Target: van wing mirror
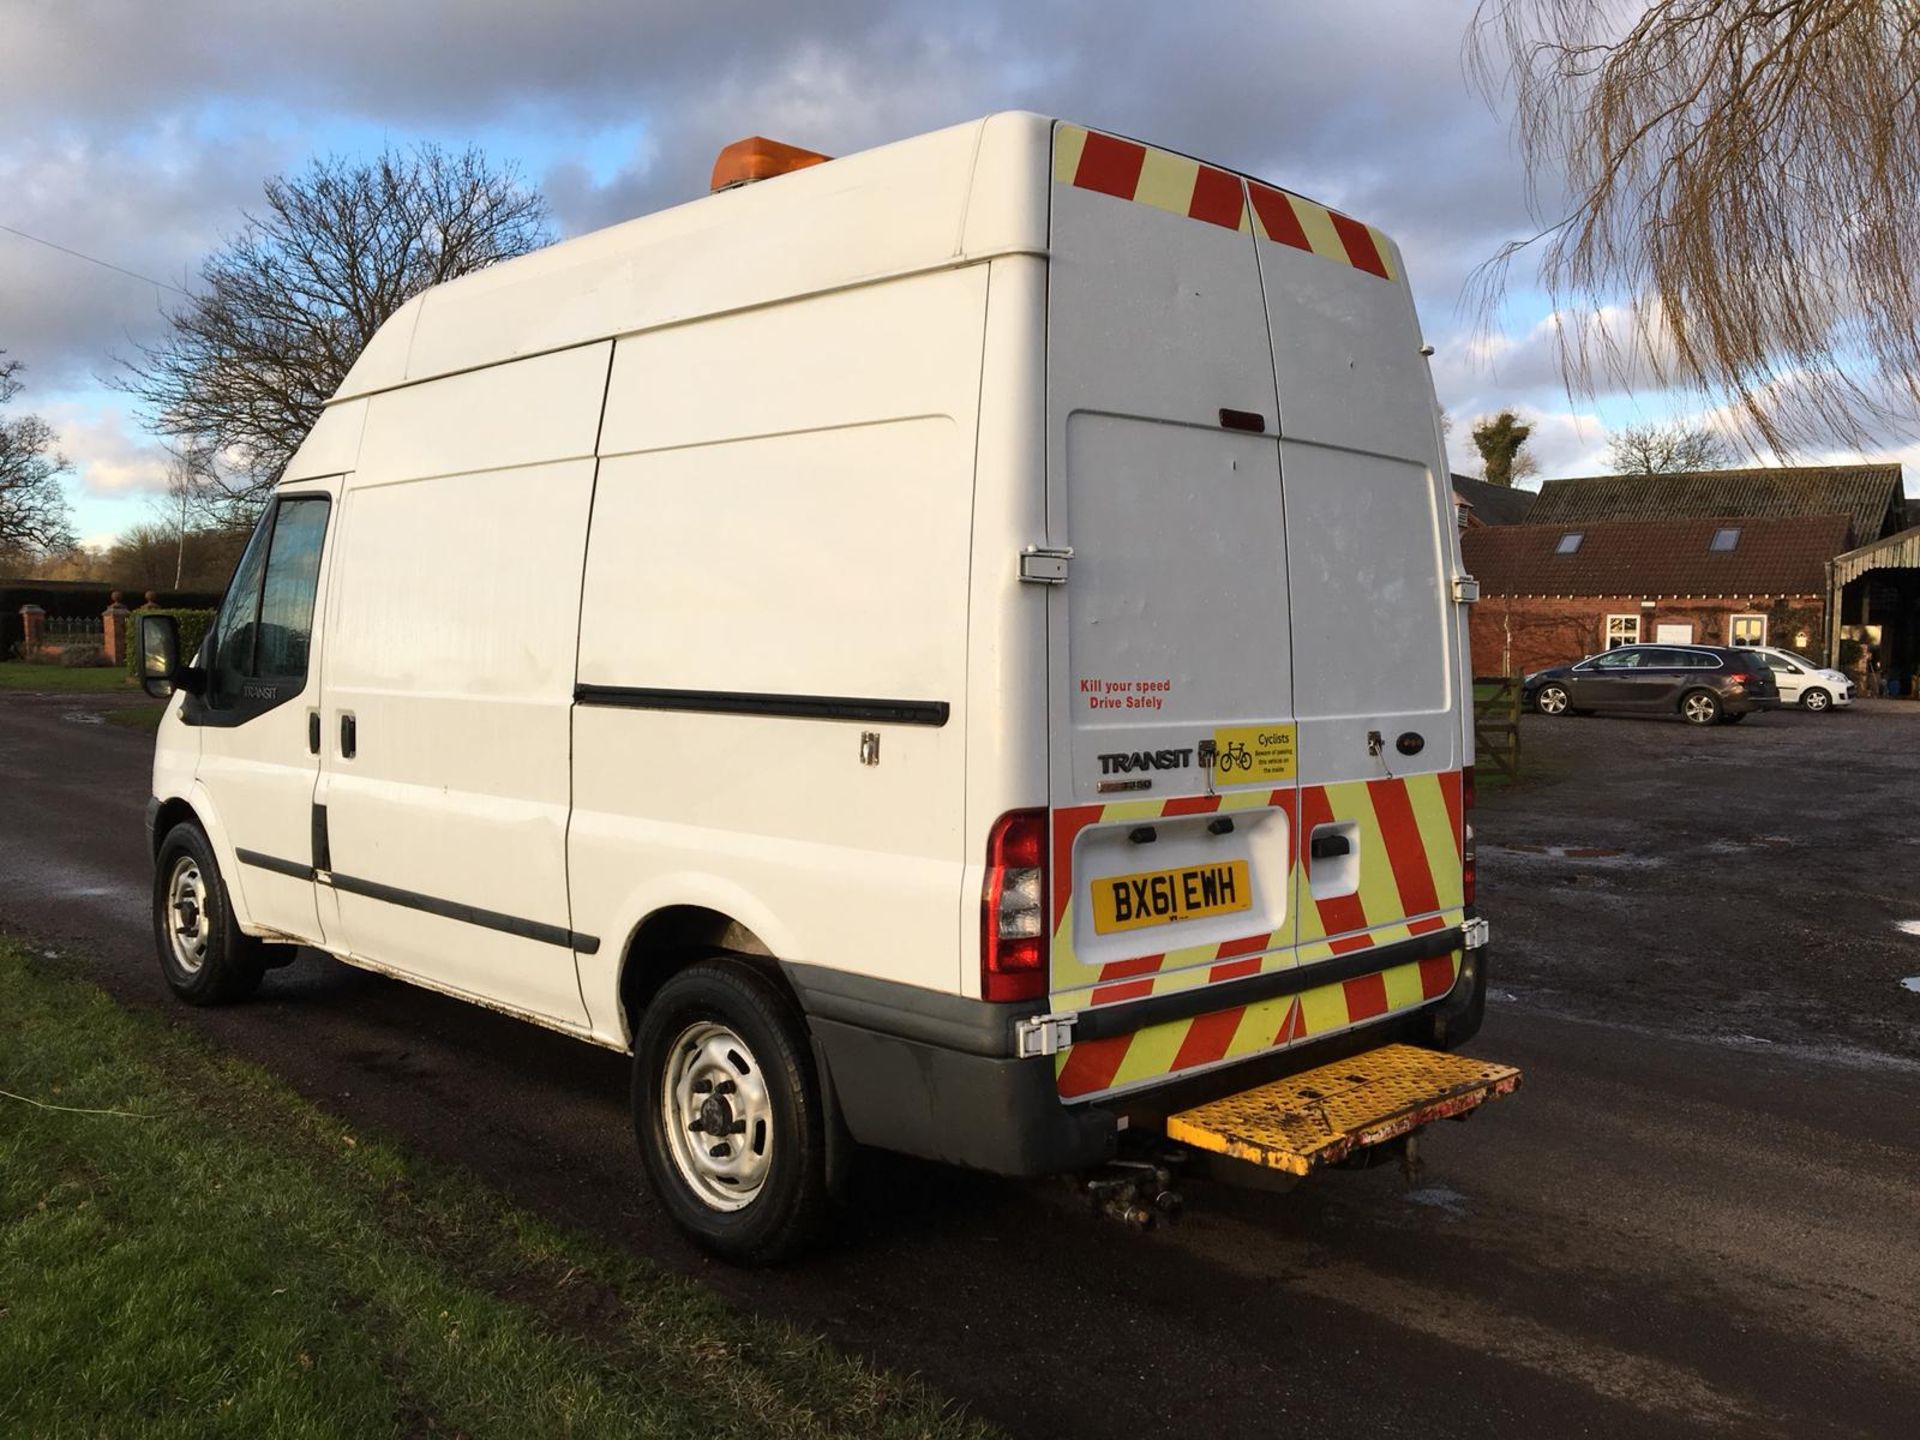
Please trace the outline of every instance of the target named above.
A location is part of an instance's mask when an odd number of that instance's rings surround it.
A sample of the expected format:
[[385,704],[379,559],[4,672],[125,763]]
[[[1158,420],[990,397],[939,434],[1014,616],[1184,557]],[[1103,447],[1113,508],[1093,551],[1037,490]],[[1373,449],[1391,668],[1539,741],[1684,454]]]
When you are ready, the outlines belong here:
[[172,615],[141,614],[137,617],[136,636],[136,667],[143,689],[154,698],[167,698],[177,689],[196,695],[204,688],[202,673],[181,664],[178,624]]

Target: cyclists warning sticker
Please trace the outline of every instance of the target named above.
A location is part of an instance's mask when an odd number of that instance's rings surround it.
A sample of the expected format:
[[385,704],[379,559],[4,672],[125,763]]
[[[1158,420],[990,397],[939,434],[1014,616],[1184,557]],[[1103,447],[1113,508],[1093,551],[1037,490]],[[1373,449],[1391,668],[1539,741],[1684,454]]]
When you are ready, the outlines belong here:
[[1202,762],[1211,766],[1215,784],[1225,785],[1290,780],[1296,775],[1296,727],[1291,723],[1225,727],[1214,730],[1210,748],[1203,745]]

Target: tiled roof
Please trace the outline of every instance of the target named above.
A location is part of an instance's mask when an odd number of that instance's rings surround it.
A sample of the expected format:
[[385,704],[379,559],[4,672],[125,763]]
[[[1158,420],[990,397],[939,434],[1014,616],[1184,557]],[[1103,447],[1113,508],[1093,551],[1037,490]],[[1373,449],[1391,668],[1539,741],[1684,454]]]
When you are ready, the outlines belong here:
[[1528,523],[1567,526],[1603,521],[1748,516],[1786,517],[1844,514],[1851,520],[1851,544],[1866,544],[1905,522],[1899,464],[1735,469],[1654,476],[1606,475],[1545,481],[1526,518]]
[[[1461,534],[1463,560],[1485,594],[1585,596],[1824,595],[1825,562],[1846,549],[1850,518],[1837,515],[1786,518],[1720,517],[1676,520],[1603,521],[1582,525],[1528,524],[1471,528]],[[1741,531],[1732,551],[1713,551],[1710,543],[1722,527]],[[1556,553],[1563,537],[1577,531],[1583,538],[1572,554]]]
[[1537,492],[1514,487],[1500,486],[1466,476],[1452,475],[1451,481],[1454,492],[1472,506],[1475,518],[1488,525],[1507,525],[1521,523],[1529,518],[1529,511],[1537,496]]

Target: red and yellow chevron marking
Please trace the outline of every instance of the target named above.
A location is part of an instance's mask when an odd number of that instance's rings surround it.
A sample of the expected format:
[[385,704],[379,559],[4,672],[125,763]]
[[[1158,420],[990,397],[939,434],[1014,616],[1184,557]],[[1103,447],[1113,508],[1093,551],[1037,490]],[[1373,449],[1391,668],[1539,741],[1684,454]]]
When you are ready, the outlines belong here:
[[1383,232],[1301,196],[1253,181],[1248,181],[1249,199],[1256,234],[1262,239],[1309,252],[1390,280],[1398,279],[1393,267],[1392,248]]
[[1464,901],[1461,870],[1461,776],[1456,772],[1302,787],[1299,825],[1308,836],[1319,826],[1350,821],[1358,831],[1360,884],[1358,893],[1315,899],[1312,895],[1310,857],[1305,863],[1299,888],[1297,939],[1305,957],[1347,953],[1381,943],[1380,925],[1410,916],[1413,935],[1461,923]]
[[[1095,1007],[1154,997],[1389,945],[1463,924],[1461,775],[1457,771],[1377,780],[1063,808],[1053,812],[1051,985],[1056,1008]],[[1074,850],[1076,839],[1088,826],[1277,807],[1288,815],[1290,920],[1282,930],[1094,964],[1081,963],[1073,948]],[[1272,1002],[1234,1008],[1138,1033],[1158,1035],[1135,1052],[1128,1036],[1088,1043],[1093,1052],[1072,1069],[1060,1064],[1061,1094],[1076,1097],[1289,1043]],[[1314,899],[1310,859],[1299,840],[1320,825],[1350,823],[1358,843],[1359,891]],[[1413,993],[1411,975],[1425,985],[1439,982],[1437,962],[1428,960],[1334,989],[1379,986],[1386,995],[1402,997],[1381,1014],[1443,994],[1452,986],[1452,971],[1438,991]],[[1307,1036],[1326,1033],[1317,1002],[1301,996]],[[1090,1089],[1066,1089],[1098,1077],[1111,1058],[1116,1076],[1125,1055],[1125,1076]]]
[[1233,230],[1248,229],[1245,191],[1239,176],[1187,157],[1061,122],[1056,126],[1054,144],[1054,181],[1111,195]]
[[1289,874],[1294,867],[1294,788],[1259,789],[1154,801],[1129,801],[1055,809],[1052,815],[1053,936],[1051,943],[1051,989],[1055,992],[1093,987],[1089,1004],[1108,1004],[1251,974],[1292,963],[1284,952],[1266,968],[1261,956],[1291,944],[1291,931],[1262,932],[1233,940],[1126,958],[1100,965],[1083,964],[1075,954],[1073,939],[1073,853],[1076,839],[1089,825],[1131,823],[1182,816],[1234,812],[1278,807],[1288,815]]
[[1056,1084],[1062,1099],[1078,1099],[1142,1084],[1316,1038],[1397,1013],[1447,994],[1458,976],[1462,952],[1456,951],[1355,978],[1334,982],[1302,992],[1071,1046],[1056,1056]]
[[1391,246],[1381,231],[1308,199],[1187,157],[1060,121],[1054,132],[1054,182],[1091,190],[1283,244],[1391,280],[1397,280]]

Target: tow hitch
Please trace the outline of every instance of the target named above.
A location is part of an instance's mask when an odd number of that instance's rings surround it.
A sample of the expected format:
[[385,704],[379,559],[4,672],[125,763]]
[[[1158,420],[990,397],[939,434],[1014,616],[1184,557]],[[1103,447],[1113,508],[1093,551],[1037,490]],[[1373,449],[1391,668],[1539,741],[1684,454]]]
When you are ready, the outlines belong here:
[[1171,1148],[1144,1160],[1118,1159],[1108,1162],[1098,1173],[1084,1181],[1084,1193],[1096,1212],[1141,1231],[1152,1230],[1160,1219],[1177,1221],[1184,1207],[1183,1197],[1175,1187],[1179,1170],[1188,1158],[1185,1152]]

